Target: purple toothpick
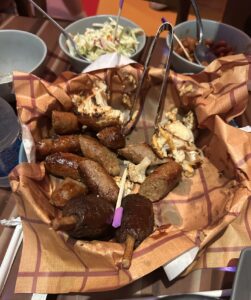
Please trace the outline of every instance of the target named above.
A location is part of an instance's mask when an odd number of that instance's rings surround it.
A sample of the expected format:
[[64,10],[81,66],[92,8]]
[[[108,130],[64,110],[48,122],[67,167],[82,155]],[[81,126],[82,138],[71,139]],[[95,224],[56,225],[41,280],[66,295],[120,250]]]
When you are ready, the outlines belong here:
[[115,228],[117,228],[121,226],[121,222],[123,214],[123,207],[119,206],[121,207],[116,208],[115,210],[112,226]]
[[119,8],[122,10],[123,5],[124,1],[125,0],[120,0],[119,4]]
[[167,22],[167,21],[163,16],[161,19],[162,24],[163,23]]

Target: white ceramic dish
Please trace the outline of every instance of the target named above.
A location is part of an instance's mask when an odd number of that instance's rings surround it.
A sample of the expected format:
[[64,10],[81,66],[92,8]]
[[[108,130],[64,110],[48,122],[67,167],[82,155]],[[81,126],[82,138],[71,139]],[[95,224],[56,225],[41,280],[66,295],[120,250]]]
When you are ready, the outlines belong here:
[[47,48],[45,43],[37,36],[31,33],[25,31],[15,30],[0,30],[0,96],[7,98],[11,92],[12,88],[12,71],[34,72],[38,71],[44,60],[46,56],[47,52]]

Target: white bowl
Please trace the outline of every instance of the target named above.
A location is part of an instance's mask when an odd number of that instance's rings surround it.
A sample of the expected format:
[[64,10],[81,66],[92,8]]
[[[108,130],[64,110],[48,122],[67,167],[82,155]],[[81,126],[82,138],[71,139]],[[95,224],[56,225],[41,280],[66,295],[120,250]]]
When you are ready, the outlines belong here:
[[[116,19],[116,16],[112,15],[97,15],[77,20],[64,29],[69,33],[75,34],[84,32],[86,28],[91,28],[94,23],[103,23],[108,20],[109,17]],[[61,50],[65,53],[73,67],[75,71],[80,72],[92,62],[79,58],[71,55],[66,44],[66,40],[64,35],[60,33],[59,43]],[[130,58],[135,60],[139,59],[141,53],[145,45],[146,41],[146,37],[145,33],[138,35],[139,46],[137,50]],[[135,23],[130,20],[120,16],[119,24],[126,27],[135,28],[140,28],[144,32],[142,28],[141,28]]]
[[[37,36],[31,33],[25,31],[15,30],[0,30],[0,96],[6,98],[11,93],[12,85],[12,71],[18,71],[29,72],[29,73],[37,71],[42,64],[46,56],[47,52],[47,48],[45,43]],[[9,74],[9,77],[4,75]]]
[[[249,36],[242,31],[230,25],[210,20],[204,19],[202,20],[204,31],[204,39],[212,39],[213,41],[217,41],[224,40],[233,48],[236,53],[244,53],[251,54],[251,40]],[[171,64],[173,68],[176,72],[183,73],[197,73],[203,70],[204,66],[191,62],[186,59],[182,57],[174,51],[171,58]],[[189,36],[196,38],[196,21],[195,20],[191,21],[188,21],[181,23],[174,27],[174,31],[177,36],[181,39]],[[176,43],[174,39],[174,44]]]

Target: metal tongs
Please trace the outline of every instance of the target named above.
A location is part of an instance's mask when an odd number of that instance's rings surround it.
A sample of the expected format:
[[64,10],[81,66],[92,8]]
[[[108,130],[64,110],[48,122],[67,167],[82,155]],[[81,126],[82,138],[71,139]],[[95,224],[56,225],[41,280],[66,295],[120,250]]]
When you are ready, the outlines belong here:
[[166,58],[166,62],[164,65],[163,70],[164,74],[161,87],[160,92],[158,99],[158,105],[154,125],[155,130],[157,129],[158,125],[162,118],[163,111],[165,102],[165,97],[167,88],[169,71],[170,71],[170,56],[172,52],[173,48],[173,27],[169,22],[165,21],[159,28],[150,46],[144,66],[144,67],[139,83],[138,87],[136,91],[134,101],[130,113],[130,122],[126,123],[123,129],[123,133],[126,135],[134,128],[138,121],[140,117],[141,113],[143,109],[142,89],[146,75],[148,74],[149,66],[150,61],[158,39],[160,35],[163,31],[167,31],[168,33],[166,40],[167,46]]
[[196,17],[196,28],[197,34],[196,32],[198,44],[195,46],[194,55],[195,59],[198,64],[203,65],[202,63],[205,62],[211,63],[215,58],[216,60],[216,56],[210,48],[205,45],[204,36],[204,30],[202,20],[200,14],[200,13],[196,0],[190,0],[191,3]]

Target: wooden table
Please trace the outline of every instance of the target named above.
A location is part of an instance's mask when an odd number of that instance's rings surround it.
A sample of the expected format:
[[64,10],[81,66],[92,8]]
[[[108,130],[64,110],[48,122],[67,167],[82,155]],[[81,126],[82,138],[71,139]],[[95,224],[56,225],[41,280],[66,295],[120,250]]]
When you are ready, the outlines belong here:
[[[127,286],[115,291],[100,293],[76,295],[48,295],[48,299],[66,300],[103,299],[122,299],[141,296],[163,295],[187,292],[191,292],[220,289],[225,288],[231,288],[233,278],[233,274],[223,272],[216,270],[201,270],[193,272],[184,278],[169,282],[164,272],[161,268]],[[70,69],[70,65],[60,49],[58,45],[58,38],[59,34],[58,30],[45,19],[31,18],[0,14],[0,29],[16,29],[28,31],[36,34],[44,40],[48,48],[48,54],[41,72],[40,76],[49,81],[53,81],[61,72]],[[21,248],[12,266],[11,272],[0,299],[17,300],[28,300],[32,298],[32,294],[14,294],[15,283],[21,252]],[[8,219],[12,217],[17,216],[17,212],[14,198],[10,190],[0,188],[0,219]],[[0,227],[0,263],[1,263],[14,229]],[[156,54],[153,58],[151,64],[155,66],[160,66],[165,56],[164,48],[165,40],[161,39],[157,45]],[[141,62],[145,60],[146,50],[141,57]],[[68,22],[61,21],[61,26],[66,26]],[[152,39],[148,39],[147,49],[151,40]]]

